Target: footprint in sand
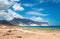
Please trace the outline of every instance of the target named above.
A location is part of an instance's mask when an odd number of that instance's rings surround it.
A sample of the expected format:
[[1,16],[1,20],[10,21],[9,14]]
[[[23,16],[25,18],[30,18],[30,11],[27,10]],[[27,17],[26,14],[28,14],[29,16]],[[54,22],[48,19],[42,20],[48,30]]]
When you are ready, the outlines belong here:
[[22,36],[17,36],[17,38],[22,38]]
[[13,35],[13,33],[10,33],[13,31],[9,30],[4,34],[3,35],[3,36],[8,35]]

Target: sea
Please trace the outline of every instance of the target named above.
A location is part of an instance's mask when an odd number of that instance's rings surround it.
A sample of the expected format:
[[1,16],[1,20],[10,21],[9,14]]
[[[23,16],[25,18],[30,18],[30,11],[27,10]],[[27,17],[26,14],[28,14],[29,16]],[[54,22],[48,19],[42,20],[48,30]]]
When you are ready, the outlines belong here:
[[56,29],[60,29],[60,26],[20,26],[20,28],[45,28]]

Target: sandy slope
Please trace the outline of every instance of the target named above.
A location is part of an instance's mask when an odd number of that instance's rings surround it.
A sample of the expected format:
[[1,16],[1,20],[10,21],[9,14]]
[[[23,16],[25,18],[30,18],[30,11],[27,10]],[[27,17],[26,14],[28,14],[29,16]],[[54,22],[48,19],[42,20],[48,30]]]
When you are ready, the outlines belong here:
[[11,30],[7,29],[9,30],[5,29],[7,30],[1,29],[0,30],[0,39],[60,39],[60,30],[57,30],[53,31],[53,29],[51,33],[51,30],[47,32],[47,30],[45,29],[39,29],[41,30],[37,29],[12,29],[14,30],[10,29]]

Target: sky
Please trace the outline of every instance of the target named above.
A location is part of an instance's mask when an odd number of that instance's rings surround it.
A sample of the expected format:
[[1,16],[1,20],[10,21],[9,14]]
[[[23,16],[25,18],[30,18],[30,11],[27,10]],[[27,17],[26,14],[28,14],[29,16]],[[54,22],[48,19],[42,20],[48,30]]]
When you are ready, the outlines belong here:
[[28,19],[40,22],[47,22],[51,25],[56,25],[60,26],[60,0],[0,0],[0,20],[9,20],[7,21],[12,20],[15,18]]

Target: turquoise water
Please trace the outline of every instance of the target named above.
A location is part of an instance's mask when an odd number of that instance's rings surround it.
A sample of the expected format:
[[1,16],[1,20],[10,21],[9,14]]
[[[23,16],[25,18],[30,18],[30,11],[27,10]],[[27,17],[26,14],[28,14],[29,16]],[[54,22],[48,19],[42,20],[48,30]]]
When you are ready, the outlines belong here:
[[60,26],[21,26],[21,28],[53,28],[60,29]]

